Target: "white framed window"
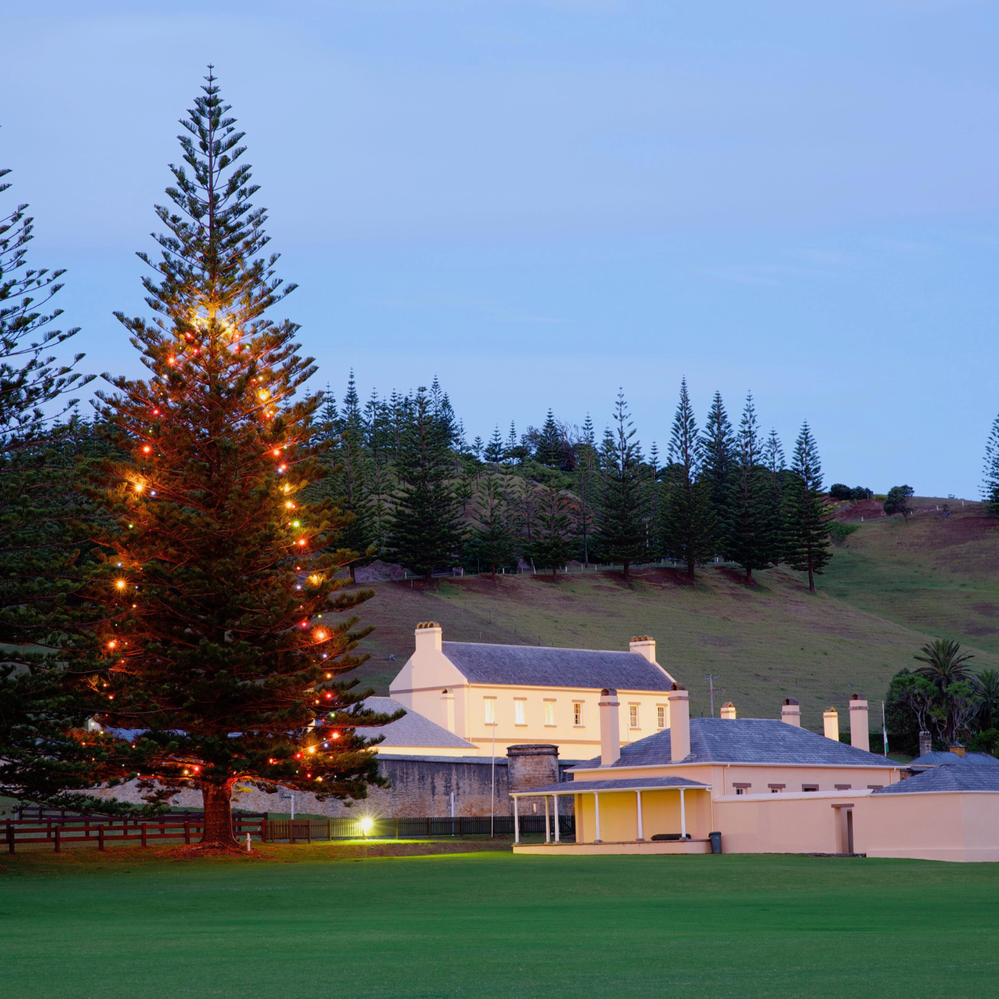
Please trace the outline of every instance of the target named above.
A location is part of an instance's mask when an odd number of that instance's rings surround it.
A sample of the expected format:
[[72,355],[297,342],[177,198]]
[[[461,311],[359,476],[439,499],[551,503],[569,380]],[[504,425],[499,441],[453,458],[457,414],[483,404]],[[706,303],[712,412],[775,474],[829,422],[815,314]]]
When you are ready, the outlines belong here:
[[639,704],[629,704],[629,727],[633,729],[639,728]]
[[784,784],[769,784],[768,786],[771,793],[782,793],[785,791],[786,785]]
[[544,703],[544,723],[546,727],[552,727],[556,725],[555,718],[555,700],[546,700]]
[[573,701],[573,723],[575,727],[582,727],[584,723],[583,718],[583,701]]
[[491,726],[496,724],[496,699],[493,697],[488,697],[484,699],[484,716],[485,724]]
[[527,724],[526,719],[526,700],[522,698],[518,698],[514,700],[515,718],[515,725],[520,726],[524,726]]
[[750,790],[752,785],[747,783],[741,783],[737,784],[734,784],[735,794],[738,795],[744,795]]
[[657,706],[657,729],[661,731],[666,728],[666,706],[661,704]]

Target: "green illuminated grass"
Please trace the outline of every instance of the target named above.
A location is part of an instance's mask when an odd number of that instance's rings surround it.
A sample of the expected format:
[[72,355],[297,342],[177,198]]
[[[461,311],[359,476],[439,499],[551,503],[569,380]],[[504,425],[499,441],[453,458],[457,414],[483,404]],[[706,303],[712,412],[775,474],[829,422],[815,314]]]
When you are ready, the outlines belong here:
[[5,999],[203,999],[209,997],[399,999],[561,997],[877,997],[886,999],[981,996],[994,994],[999,929],[994,918],[999,866],[776,856],[556,858],[489,853],[324,863],[321,847],[298,853],[307,862],[171,862],[129,852],[103,858],[18,856],[0,880],[0,980]]

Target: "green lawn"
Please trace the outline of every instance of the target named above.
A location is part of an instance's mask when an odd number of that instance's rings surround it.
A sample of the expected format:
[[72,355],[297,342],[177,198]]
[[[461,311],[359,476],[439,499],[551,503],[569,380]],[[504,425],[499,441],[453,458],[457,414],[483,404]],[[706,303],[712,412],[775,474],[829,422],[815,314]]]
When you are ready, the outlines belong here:
[[447,997],[710,997],[784,996],[922,999],[994,995],[997,990],[999,927],[995,918],[999,866],[786,857],[535,858],[496,853],[329,862],[322,848],[274,850],[271,862],[176,862],[128,851],[98,859],[91,855],[18,855],[0,880],[0,991],[5,999],[267,997],[378,997],[384,999]]

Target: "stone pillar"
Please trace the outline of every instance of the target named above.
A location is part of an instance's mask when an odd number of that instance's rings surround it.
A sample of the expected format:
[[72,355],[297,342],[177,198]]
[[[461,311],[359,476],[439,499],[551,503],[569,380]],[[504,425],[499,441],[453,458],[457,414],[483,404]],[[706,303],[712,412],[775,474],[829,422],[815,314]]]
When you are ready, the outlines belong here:
[[[559,783],[558,758],[558,746],[549,744],[538,745],[510,745],[507,750],[509,792],[516,792]],[[544,797],[520,798],[519,810],[522,817],[535,814],[535,806],[537,806],[537,814],[541,814],[545,806]],[[564,804],[560,804],[560,811],[565,812]]]
[[669,694],[671,762],[677,762],[686,758],[690,752],[689,694],[684,686],[674,683]]
[[720,712],[720,717],[723,719],[733,720],[737,719],[737,711],[733,702],[729,701],[722,705]]
[[932,751],[932,740],[931,733],[925,730],[919,731],[919,756],[922,756]]
[[823,712],[824,736],[835,741],[839,742],[839,730],[838,713],[833,706]]
[[870,752],[869,739],[868,703],[862,694],[855,693],[851,695],[849,706],[849,714],[851,745],[856,748]]

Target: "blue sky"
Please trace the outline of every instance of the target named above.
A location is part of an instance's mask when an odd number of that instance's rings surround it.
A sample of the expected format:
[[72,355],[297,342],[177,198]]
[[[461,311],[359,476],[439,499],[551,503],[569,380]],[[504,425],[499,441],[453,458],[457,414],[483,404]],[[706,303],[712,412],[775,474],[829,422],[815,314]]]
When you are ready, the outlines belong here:
[[111,311],[142,312],[138,249],[148,249],[181,117],[211,60],[246,136],[282,275],[301,286],[283,305],[338,396],[353,366],[362,395],[442,380],[471,436],[542,421],[549,406],[564,420],[607,422],[619,385],[624,388],[644,444],[666,445],[681,376],[686,375],[701,419],[716,388],[736,418],[749,389],[765,427],[775,426],[788,447],[806,417],[819,441],[827,479],[883,489],[905,481],[923,495],[978,496],[984,441],[999,407],[996,334],[999,197],[999,6],[956,0],[630,2],[626,0],[284,2],[57,3],[37,17],[1,11],[0,162],[14,169],[8,200],[29,201],[37,222],[32,264],[69,268],[61,303],[91,370],[138,373],[141,367]]

